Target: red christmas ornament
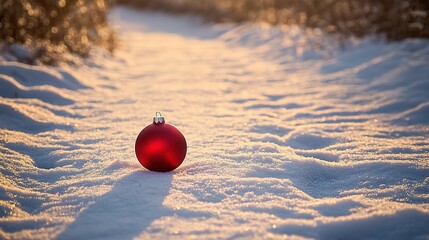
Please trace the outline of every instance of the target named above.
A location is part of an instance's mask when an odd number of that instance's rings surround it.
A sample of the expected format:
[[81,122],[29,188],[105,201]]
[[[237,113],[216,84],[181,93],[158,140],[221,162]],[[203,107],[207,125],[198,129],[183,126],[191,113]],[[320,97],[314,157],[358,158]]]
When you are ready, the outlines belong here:
[[149,170],[160,172],[167,172],[176,169],[184,160],[187,150],[187,143],[182,133],[172,125],[165,123],[164,118],[158,111],[153,119],[153,124],[149,125],[142,130],[136,139],[135,148],[136,155],[140,163]]

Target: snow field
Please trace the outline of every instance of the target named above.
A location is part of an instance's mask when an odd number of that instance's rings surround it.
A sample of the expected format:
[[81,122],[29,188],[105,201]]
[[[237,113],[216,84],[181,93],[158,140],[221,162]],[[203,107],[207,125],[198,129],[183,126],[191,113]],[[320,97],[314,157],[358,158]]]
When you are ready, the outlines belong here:
[[[123,42],[114,58],[97,51],[86,67],[63,66],[59,68],[25,65],[3,58],[0,69],[0,237],[8,239],[133,239],[219,239],[261,238],[374,239],[426,239],[429,233],[429,139],[429,115],[428,79],[429,45],[426,40],[410,40],[398,43],[386,43],[370,39],[350,41],[343,52],[322,35],[317,38],[325,49],[317,51],[307,45],[316,43],[301,30],[293,28],[279,28],[262,25],[216,26],[203,25],[196,19],[119,8],[112,11],[111,20],[117,27]],[[134,155],[134,142],[140,130],[148,124],[156,111],[160,111],[167,121],[182,131],[188,142],[188,154],[184,163],[172,173],[154,173],[143,170]]]

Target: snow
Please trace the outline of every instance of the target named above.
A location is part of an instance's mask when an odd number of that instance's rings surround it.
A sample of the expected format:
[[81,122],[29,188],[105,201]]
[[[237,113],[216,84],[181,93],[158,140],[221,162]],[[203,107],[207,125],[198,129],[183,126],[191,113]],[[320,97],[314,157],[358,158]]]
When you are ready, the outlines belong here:
[[[110,16],[122,39],[121,47],[113,57],[100,50],[95,52],[85,66],[76,67],[64,65],[59,67],[31,66],[15,62],[11,54],[1,58],[0,73],[0,238],[11,239],[240,239],[244,238],[349,239],[424,239],[429,237],[429,78],[429,41],[420,39],[389,43],[370,38],[346,42],[344,50],[319,32],[311,39],[307,33],[297,28],[279,28],[260,24],[222,25],[208,25],[195,18],[117,8],[112,11]],[[167,121],[182,131],[188,142],[188,155],[180,167],[171,173],[153,173],[142,168],[134,155],[134,141],[141,129],[149,124],[156,111],[160,111]]]

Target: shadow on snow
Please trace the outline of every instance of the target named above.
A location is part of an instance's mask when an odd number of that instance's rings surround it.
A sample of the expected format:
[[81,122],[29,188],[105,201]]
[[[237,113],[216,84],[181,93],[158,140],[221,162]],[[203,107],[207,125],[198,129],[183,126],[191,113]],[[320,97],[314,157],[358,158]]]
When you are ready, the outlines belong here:
[[155,220],[168,214],[171,211],[163,205],[164,198],[168,195],[171,185],[172,179],[172,173],[157,173],[144,171],[140,171],[131,174],[121,179],[114,185],[113,189],[98,199],[78,216],[76,220],[63,232],[56,239],[131,239],[139,235]]

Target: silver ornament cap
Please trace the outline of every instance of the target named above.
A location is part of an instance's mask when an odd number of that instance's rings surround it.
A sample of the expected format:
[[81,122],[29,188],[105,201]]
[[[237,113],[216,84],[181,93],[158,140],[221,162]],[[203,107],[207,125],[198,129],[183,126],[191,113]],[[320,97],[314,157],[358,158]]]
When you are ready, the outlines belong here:
[[154,119],[153,117],[153,122],[154,124],[158,124],[165,123],[164,117],[162,116],[160,112],[156,112]]

